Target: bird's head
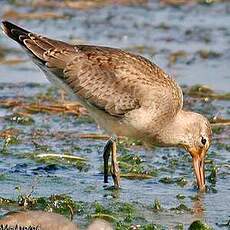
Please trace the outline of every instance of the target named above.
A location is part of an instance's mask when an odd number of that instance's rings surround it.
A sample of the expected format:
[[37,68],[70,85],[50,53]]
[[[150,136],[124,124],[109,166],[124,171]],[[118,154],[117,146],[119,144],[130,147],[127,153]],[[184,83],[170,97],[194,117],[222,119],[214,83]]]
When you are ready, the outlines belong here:
[[205,157],[209,148],[211,144],[212,138],[212,132],[210,123],[207,118],[200,114],[194,112],[188,111],[180,110],[171,122],[165,122],[165,126],[162,129],[157,136],[152,137],[156,139],[156,143],[154,142],[155,140],[151,142],[151,137],[144,143],[152,143],[156,145],[169,147],[172,146],[181,147],[185,149],[192,157],[192,162],[197,181],[197,183],[199,190],[204,191],[205,189],[205,178],[204,165]]
[[186,137],[183,146],[190,154],[192,156],[192,160],[193,166],[197,181],[198,188],[201,190],[205,190],[205,180],[204,163],[205,157],[209,148],[211,144],[212,139],[212,135],[211,126],[208,120],[203,116],[199,114],[191,112],[187,112],[189,117],[189,119],[185,119],[189,122],[186,122],[186,127],[184,127],[184,134]]

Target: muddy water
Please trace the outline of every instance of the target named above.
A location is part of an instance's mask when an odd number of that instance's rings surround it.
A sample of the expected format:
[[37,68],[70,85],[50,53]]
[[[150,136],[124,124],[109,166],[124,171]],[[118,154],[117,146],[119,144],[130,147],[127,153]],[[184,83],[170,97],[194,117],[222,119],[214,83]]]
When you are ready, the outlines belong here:
[[[217,177],[208,181],[209,191],[204,194],[200,194],[195,190],[190,158],[183,150],[160,148],[145,150],[143,146],[120,143],[119,152],[122,157],[128,154],[140,157],[142,161],[141,166],[142,171],[152,171],[153,178],[145,180],[133,180],[122,178],[122,188],[119,192],[104,187],[102,169],[102,152],[105,141],[101,140],[77,138],[77,134],[88,133],[103,133],[90,119],[84,117],[78,118],[72,115],[37,113],[30,115],[34,122],[24,125],[6,118],[20,109],[16,106],[7,109],[1,105],[0,110],[0,130],[15,128],[19,130],[18,143],[8,144],[5,150],[6,138],[1,138],[0,178],[1,182],[0,197],[17,200],[19,193],[28,194],[34,185],[33,197],[48,197],[52,194],[67,194],[76,202],[84,202],[86,213],[78,213],[74,215],[74,220],[84,225],[89,222],[90,218],[96,211],[91,206],[97,201],[115,218],[114,225],[119,226],[120,222],[127,224],[119,229],[125,229],[134,224],[138,224],[142,226],[153,223],[160,224],[159,229],[175,229],[178,224],[183,224],[186,228],[193,220],[200,219],[208,223],[216,229],[228,229],[229,225],[224,225],[229,221],[230,185],[230,157],[229,136],[230,132],[228,127],[218,131],[214,135],[214,140],[207,159],[207,178],[211,175],[213,166],[217,168]],[[117,5],[83,11],[68,9],[54,9],[58,13],[67,15],[67,19],[31,20],[21,20],[17,23],[36,32],[67,41],[119,47],[141,54],[159,65],[174,76],[181,85],[187,85],[204,84],[218,92],[226,93],[230,91],[230,77],[228,65],[230,60],[230,4],[226,2],[212,5],[190,5],[175,7],[159,5],[156,1],[152,1],[145,6],[121,6]],[[43,75],[38,71],[34,67],[18,46],[1,34],[0,39],[0,44],[2,56],[1,60],[26,60],[18,64],[0,63],[0,79],[1,85],[0,100],[19,99],[28,103],[36,99],[39,94],[46,95],[49,86]],[[229,101],[195,99],[186,96],[186,106],[206,115],[210,118],[216,115],[229,119],[230,106]],[[67,153],[86,158],[86,164],[77,166],[70,162],[42,161],[38,160],[37,154],[49,152],[62,154]],[[29,12],[31,7],[16,7],[5,2],[0,11],[1,15],[10,8],[21,12]],[[127,203],[131,205],[134,210],[128,218],[118,207]],[[8,206],[2,205],[0,209],[1,214],[22,208],[17,205]],[[161,210],[154,210],[154,200],[159,200],[162,206]],[[38,82],[38,85],[31,85],[30,82]],[[14,84],[19,82],[25,82],[28,84]],[[14,189],[20,186],[20,192]],[[60,95],[53,95],[60,100]]]

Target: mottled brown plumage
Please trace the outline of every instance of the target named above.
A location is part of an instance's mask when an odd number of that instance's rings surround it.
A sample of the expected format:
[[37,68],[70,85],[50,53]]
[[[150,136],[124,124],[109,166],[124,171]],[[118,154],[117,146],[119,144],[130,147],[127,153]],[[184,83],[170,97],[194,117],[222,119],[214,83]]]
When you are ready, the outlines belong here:
[[[164,146],[182,146],[193,155],[202,162],[211,141],[211,131],[209,122],[202,115],[182,110],[183,102],[183,96],[180,88],[175,81],[160,68],[143,57],[126,52],[119,49],[104,47],[84,45],[72,45],[62,42],[54,40],[31,33],[8,22],[3,22],[3,31],[10,37],[18,42],[27,51],[34,61],[42,70],[50,81],[60,86],[73,95],[84,105],[99,124],[112,136],[116,136],[120,135],[140,139],[149,144]],[[202,179],[199,173],[198,183],[199,187],[204,185],[204,178]],[[200,145],[200,140],[202,136],[208,142],[204,146]]]
[[[75,223],[69,220],[65,217],[59,214],[50,212],[40,211],[39,210],[35,211],[24,210],[24,211],[9,212],[7,214],[0,218],[0,226],[4,226],[0,229],[24,229],[22,228],[26,229],[47,230],[79,230],[79,229]],[[92,222],[87,229],[88,230],[113,230],[112,226],[107,222],[103,220],[97,219]]]

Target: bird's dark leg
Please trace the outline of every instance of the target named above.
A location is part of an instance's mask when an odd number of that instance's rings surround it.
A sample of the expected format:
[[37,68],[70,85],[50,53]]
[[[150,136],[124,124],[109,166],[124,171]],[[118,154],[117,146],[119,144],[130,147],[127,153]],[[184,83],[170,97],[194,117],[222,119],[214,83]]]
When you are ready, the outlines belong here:
[[108,183],[108,169],[109,171],[108,163],[110,155],[110,152],[112,152],[111,167],[111,173],[114,183],[114,187],[118,189],[119,187],[120,189],[120,172],[117,160],[116,142],[116,139],[112,138],[107,142],[107,143],[105,147],[104,148],[103,158],[104,160],[104,183]]
[[114,186],[116,189],[120,188],[120,173],[119,166],[117,160],[116,142],[117,141],[112,140],[112,153],[111,170],[111,174],[114,182]]
[[104,149],[103,157],[104,161],[104,183],[108,183],[108,163],[110,155],[110,153],[112,149],[113,141],[111,140],[109,140],[105,146]]

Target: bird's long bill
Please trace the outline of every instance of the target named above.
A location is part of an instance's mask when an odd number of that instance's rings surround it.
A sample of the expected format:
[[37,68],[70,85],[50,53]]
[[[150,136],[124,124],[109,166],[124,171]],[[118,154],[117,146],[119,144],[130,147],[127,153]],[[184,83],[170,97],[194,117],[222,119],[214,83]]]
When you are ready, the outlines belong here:
[[197,157],[193,157],[193,165],[197,181],[197,184],[200,191],[204,191],[205,189],[205,178],[204,163],[204,159],[201,159]]

